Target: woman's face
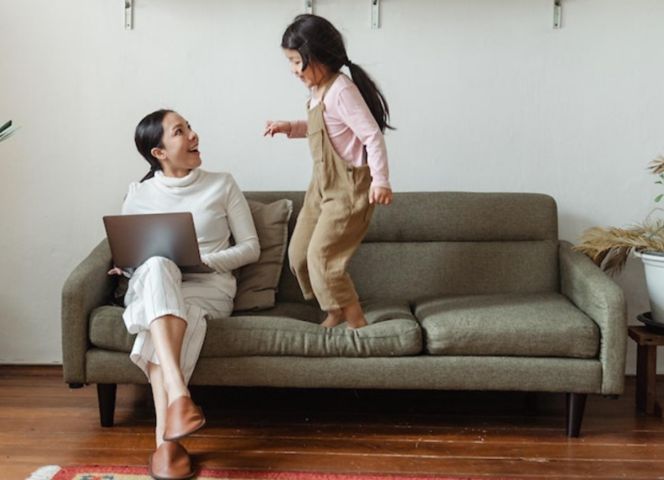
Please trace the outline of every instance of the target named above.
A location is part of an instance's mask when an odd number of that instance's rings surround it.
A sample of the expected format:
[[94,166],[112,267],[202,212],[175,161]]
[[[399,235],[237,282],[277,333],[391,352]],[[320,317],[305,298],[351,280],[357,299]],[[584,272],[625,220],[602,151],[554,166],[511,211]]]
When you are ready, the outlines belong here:
[[159,160],[163,170],[164,175],[172,177],[182,177],[188,174],[190,170],[198,167],[202,164],[198,148],[199,142],[198,135],[191,128],[188,122],[176,112],[168,112],[162,121],[163,133],[162,142],[163,148],[156,147],[152,149],[153,156]]
[[293,49],[283,49],[285,55],[289,61],[291,70],[291,72],[303,82],[307,88],[318,87],[326,77],[327,70],[324,66],[317,62],[310,60],[306,69],[302,70],[302,58],[299,52]]

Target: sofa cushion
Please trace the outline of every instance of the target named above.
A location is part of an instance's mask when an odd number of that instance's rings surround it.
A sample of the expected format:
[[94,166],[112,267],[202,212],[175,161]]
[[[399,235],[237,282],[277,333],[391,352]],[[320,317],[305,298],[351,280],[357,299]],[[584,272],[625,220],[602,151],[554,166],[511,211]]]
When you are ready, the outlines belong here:
[[[322,321],[323,313],[312,305],[298,303],[278,304],[272,309],[220,319],[209,319],[201,357],[265,356],[278,355],[320,357],[382,357],[412,355],[422,353],[422,336],[420,327],[406,303],[373,302],[363,305],[369,326],[355,330],[347,329],[344,323],[333,329],[325,329],[317,325]],[[135,337],[127,332],[122,320],[122,308],[114,306],[104,306],[93,310],[90,321],[90,342],[98,348],[129,353]]]
[[268,204],[252,200],[248,200],[259,241],[261,251],[259,261],[240,268],[237,273],[238,281],[237,291],[234,301],[234,310],[251,310],[269,308],[275,305],[275,295],[281,274],[288,238],[288,224],[292,211],[292,201],[288,199],[281,199]]
[[594,322],[562,295],[555,293],[518,294],[445,297],[420,301],[415,303],[415,315],[421,323],[425,339],[425,348],[428,353],[439,355],[490,355],[591,358],[597,357],[600,338],[599,329]]

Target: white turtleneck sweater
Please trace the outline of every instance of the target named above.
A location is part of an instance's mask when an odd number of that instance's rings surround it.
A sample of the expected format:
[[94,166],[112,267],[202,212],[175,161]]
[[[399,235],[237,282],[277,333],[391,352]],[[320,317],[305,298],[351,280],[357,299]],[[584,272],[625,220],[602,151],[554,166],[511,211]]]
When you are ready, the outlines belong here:
[[[227,273],[244,265],[257,261],[260,255],[260,246],[249,207],[241,191],[232,176],[227,173],[211,173],[198,168],[191,171],[187,176],[179,178],[165,176],[162,171],[157,171],[154,177],[141,183],[137,182],[131,183],[122,208],[122,214],[168,213],[173,212],[191,212],[195,227],[202,259],[204,263],[219,273]],[[235,245],[230,246],[231,234]]]

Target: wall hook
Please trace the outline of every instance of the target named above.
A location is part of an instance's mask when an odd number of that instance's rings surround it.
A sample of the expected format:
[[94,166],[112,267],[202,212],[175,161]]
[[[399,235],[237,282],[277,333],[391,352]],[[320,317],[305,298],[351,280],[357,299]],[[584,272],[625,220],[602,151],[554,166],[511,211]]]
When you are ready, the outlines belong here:
[[380,0],[371,0],[371,29],[380,29]]
[[124,0],[124,22],[125,30],[133,30],[133,20],[134,0]]
[[562,0],[554,0],[553,24],[553,28],[556,29],[560,29],[562,25]]
[[314,8],[314,0],[305,0],[305,13],[309,14],[313,14]]

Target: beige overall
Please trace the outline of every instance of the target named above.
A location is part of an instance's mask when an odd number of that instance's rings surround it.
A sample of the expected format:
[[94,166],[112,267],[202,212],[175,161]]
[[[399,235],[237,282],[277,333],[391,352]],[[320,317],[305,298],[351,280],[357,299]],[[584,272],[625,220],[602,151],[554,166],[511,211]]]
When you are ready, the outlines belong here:
[[299,214],[289,247],[289,258],[291,269],[298,281],[305,299],[317,299],[322,309],[327,311],[347,306],[357,301],[358,297],[351,279],[346,271],[349,261],[367,232],[374,206],[368,202],[371,177],[368,166],[352,167],[338,155],[331,144],[324,122],[324,96],[328,88],[335,80],[335,75],[325,87],[319,103],[312,109],[308,110],[308,138],[313,160],[313,177],[306,193],[303,206]]

